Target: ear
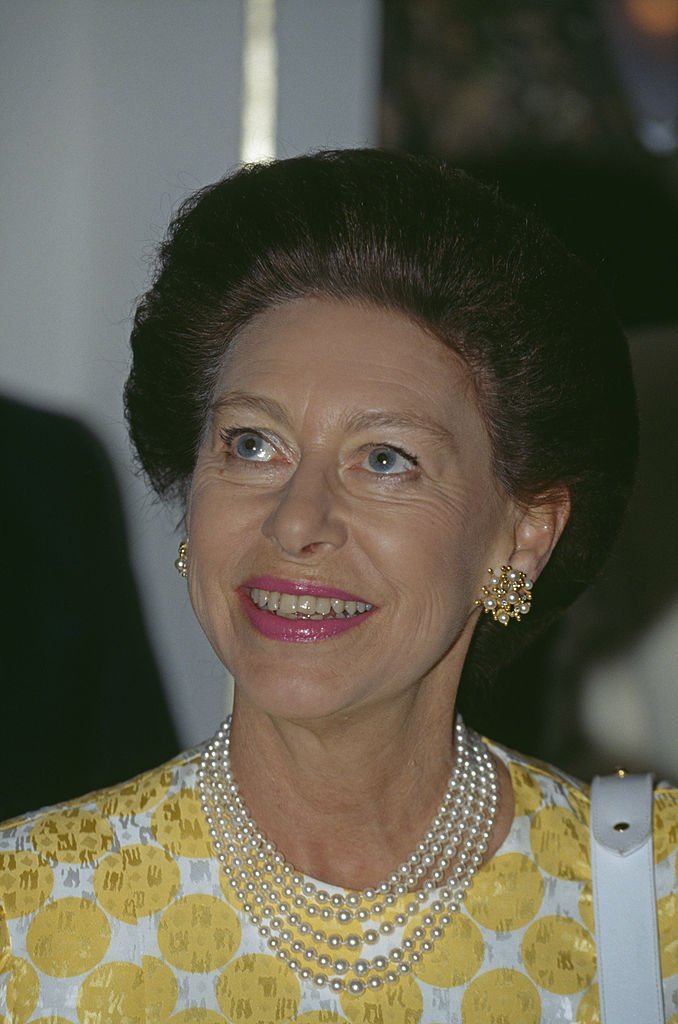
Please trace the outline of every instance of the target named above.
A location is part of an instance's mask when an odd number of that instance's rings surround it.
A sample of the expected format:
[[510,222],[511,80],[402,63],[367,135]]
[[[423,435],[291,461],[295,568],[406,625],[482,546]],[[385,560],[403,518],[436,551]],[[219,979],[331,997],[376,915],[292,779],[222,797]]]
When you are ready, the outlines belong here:
[[569,518],[571,506],[569,492],[564,488],[546,496],[540,501],[527,508],[517,508],[514,526],[514,547],[509,560],[512,566],[523,571],[531,580],[536,581],[549,559],[560,538]]

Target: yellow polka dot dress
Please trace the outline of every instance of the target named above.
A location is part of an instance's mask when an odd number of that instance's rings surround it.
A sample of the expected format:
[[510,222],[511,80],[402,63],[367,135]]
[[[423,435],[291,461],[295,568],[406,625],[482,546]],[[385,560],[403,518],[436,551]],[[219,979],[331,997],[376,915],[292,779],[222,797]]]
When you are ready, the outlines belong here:
[[[587,789],[553,769],[493,746],[510,771],[516,803],[515,821],[499,852],[477,873],[465,903],[431,953],[393,985],[358,996],[332,994],[303,981],[273,955],[237,903],[214,858],[197,791],[198,752],[190,753],[125,784],[0,825],[0,1024],[369,1024],[595,1024],[599,1021],[594,920],[590,876]],[[663,789],[655,795],[655,845],[660,941],[667,1021],[678,1024],[678,790]]]

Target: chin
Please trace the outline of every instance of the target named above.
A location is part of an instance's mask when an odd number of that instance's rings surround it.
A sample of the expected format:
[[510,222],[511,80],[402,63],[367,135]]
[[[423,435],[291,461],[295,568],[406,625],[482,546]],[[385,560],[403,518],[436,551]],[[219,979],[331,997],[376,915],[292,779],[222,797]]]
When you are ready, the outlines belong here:
[[345,689],[346,679],[342,679],[343,691],[337,680],[320,676],[317,670],[310,675],[302,672],[281,673],[280,669],[272,674],[244,673],[235,676],[234,698],[236,703],[241,699],[259,711],[272,717],[308,721],[325,719],[348,712],[360,701],[357,692],[352,694]]

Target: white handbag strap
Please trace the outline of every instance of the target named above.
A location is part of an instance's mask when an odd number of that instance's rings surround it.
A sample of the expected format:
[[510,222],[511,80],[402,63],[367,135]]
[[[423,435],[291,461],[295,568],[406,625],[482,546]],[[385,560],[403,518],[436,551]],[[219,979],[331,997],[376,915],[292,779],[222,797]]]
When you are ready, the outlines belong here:
[[659,953],[652,833],[653,781],[651,775],[619,774],[594,778],[591,790],[591,853],[601,1024],[665,1024]]

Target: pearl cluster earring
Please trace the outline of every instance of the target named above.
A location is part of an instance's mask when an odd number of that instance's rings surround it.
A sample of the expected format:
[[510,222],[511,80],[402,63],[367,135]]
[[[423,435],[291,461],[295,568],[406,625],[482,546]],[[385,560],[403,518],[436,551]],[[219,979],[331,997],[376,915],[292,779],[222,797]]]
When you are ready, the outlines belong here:
[[178,556],[174,563],[176,569],[181,577],[186,578],[188,565],[187,557],[188,553],[188,540],[187,538],[180,543],[178,551]]
[[510,565],[503,565],[499,571],[488,569],[489,577],[488,585],[482,587],[483,597],[475,600],[475,606],[483,608],[485,614],[491,614],[496,622],[507,626],[510,620],[520,621],[521,617],[529,613],[531,604],[533,581],[522,571],[513,569]]

